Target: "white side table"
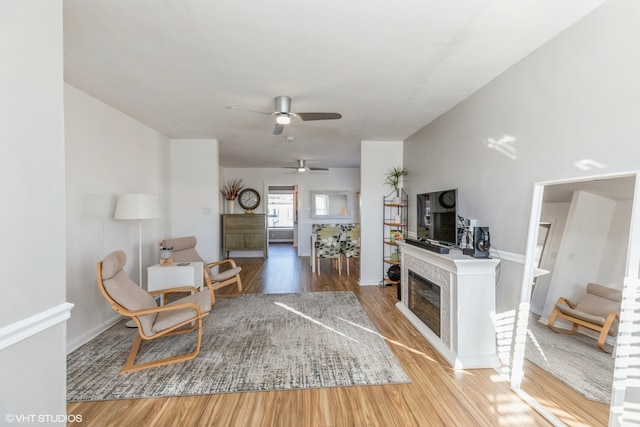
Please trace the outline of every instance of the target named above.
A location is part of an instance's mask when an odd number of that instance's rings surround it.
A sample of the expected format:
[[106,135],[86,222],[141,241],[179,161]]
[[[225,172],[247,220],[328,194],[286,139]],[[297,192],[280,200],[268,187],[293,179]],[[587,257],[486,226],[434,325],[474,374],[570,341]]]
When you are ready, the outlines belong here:
[[[193,286],[200,288],[203,284],[203,262],[180,262],[172,264],[157,264],[147,268],[148,278],[147,289],[149,292],[182,286]],[[160,295],[160,302],[162,306],[164,304],[163,295]]]

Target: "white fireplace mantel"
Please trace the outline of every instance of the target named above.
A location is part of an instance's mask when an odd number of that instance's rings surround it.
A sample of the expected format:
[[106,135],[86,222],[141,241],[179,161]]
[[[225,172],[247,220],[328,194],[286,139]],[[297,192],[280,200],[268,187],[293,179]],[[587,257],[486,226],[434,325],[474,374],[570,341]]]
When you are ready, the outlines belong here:
[[[400,241],[402,271],[401,278],[401,301],[395,305],[420,332],[455,369],[491,368],[500,366],[496,348],[496,337],[494,321],[495,311],[495,292],[496,268],[499,263],[497,259],[478,259],[462,254],[460,250],[452,249],[449,254],[439,254]],[[441,287],[440,337],[418,318],[408,306],[408,273],[411,270]]]

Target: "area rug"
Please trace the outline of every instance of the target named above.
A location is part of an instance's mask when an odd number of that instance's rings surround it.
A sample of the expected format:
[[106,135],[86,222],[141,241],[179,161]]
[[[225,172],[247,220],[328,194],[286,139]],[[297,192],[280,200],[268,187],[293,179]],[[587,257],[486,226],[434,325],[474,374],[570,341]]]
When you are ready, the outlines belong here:
[[[219,298],[209,316],[204,319],[203,342],[200,355],[193,360],[127,374],[118,373],[126,359],[137,330],[126,328],[122,321],[70,354],[67,360],[67,401],[106,400],[238,392],[407,383],[409,379],[352,292],[317,292],[293,294],[251,294],[230,298]],[[137,362],[151,360],[195,349],[195,333],[142,342]]]
[[611,355],[600,350],[597,346],[597,340],[580,334],[571,335],[555,333],[546,326],[530,318],[525,351],[525,355],[527,359],[588,399],[609,404],[611,399],[614,365],[614,359]]

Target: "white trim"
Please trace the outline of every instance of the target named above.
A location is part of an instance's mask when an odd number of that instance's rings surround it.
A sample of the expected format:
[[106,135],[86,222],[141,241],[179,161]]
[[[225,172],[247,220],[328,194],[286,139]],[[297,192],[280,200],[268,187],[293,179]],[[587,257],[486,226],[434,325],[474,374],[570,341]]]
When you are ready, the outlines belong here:
[[76,338],[71,341],[67,341],[67,354],[69,354],[81,346],[90,341],[97,336],[122,320],[124,317],[120,315],[116,314],[116,315],[99,325]]
[[490,252],[491,257],[499,259],[504,261],[508,261],[524,265],[526,260],[525,254],[514,253],[501,250],[497,250],[491,247]]
[[57,324],[67,320],[70,316],[70,312],[74,304],[66,302],[55,307],[4,327],[0,328],[0,350],[4,349],[15,344]]

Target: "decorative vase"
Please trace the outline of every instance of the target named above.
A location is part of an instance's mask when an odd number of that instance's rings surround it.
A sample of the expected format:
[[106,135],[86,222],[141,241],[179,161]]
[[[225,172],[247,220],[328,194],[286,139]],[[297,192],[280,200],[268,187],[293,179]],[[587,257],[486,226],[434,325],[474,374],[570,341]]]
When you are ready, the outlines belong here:
[[234,200],[225,200],[224,211],[227,214],[233,214],[234,212]]
[[172,252],[174,252],[170,249],[161,249],[160,252],[160,258],[163,259],[168,259],[172,258]]

